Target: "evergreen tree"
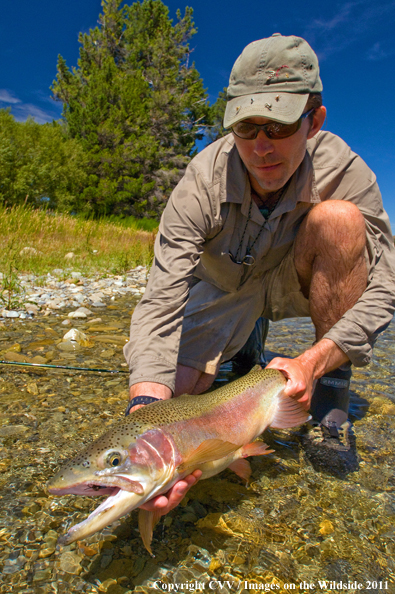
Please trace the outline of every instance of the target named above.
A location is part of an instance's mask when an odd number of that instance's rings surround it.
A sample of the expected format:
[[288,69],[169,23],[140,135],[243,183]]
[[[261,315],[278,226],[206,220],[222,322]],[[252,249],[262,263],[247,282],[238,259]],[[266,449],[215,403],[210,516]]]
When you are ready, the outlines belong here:
[[0,109],[0,199],[9,205],[20,204],[26,202],[38,206],[43,204],[43,198],[50,207],[66,210],[70,209],[85,186],[87,181],[87,177],[84,170],[85,166],[85,155],[78,141],[66,137],[63,127],[57,122],[41,125],[30,119],[23,123],[15,120],[8,110]]
[[225,87],[220,93],[215,103],[211,107],[211,125],[207,127],[207,131],[206,135],[209,142],[213,142],[218,139],[222,137],[230,131],[223,128],[223,121],[227,100],[227,88]]
[[190,58],[191,51],[188,42],[196,31],[192,18],[192,9],[187,8],[183,18],[178,11],[176,25],[169,19],[168,10],[161,0],[144,0],[129,6],[122,6],[122,0],[103,0],[98,27],[79,37],[81,45],[78,66],[70,71],[61,55],[58,60],[57,75],[52,88],[55,97],[64,103],[63,115],[69,136],[80,140],[88,159],[89,180],[81,196],[84,210],[97,214],[113,213],[152,216],[160,214],[171,191],[182,175],[187,163],[194,152],[195,141],[203,136],[203,125],[208,123],[210,110],[201,78]]

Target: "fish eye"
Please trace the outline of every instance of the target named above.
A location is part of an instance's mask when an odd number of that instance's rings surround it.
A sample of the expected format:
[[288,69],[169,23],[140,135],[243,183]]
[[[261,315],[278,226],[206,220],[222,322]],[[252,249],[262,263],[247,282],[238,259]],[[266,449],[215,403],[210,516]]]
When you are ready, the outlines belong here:
[[111,467],[115,467],[119,465],[122,461],[122,454],[118,452],[111,452],[107,457],[107,462]]

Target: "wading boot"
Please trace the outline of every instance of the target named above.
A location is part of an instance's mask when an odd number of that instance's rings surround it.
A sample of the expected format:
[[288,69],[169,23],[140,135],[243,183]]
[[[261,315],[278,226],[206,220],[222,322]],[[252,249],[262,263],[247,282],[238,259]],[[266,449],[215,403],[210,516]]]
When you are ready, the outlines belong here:
[[351,423],[348,421],[349,391],[350,380],[352,375],[351,364],[346,364],[324,375],[317,383],[313,396],[310,409],[313,419],[305,426],[305,432],[302,436],[302,445],[307,457],[315,468],[336,476],[343,478],[349,473],[358,470],[358,459],[356,451],[356,445]]

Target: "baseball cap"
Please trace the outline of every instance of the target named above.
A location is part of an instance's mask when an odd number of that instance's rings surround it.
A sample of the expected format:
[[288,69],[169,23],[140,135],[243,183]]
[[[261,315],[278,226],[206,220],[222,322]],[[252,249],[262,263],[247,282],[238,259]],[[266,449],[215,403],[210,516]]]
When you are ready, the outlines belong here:
[[284,123],[292,123],[299,119],[308,101],[309,93],[316,93],[321,92],[323,88],[319,73],[318,58],[310,46],[304,39],[294,36],[284,36],[275,32],[271,37],[252,42],[243,51],[235,63],[232,70],[227,91],[228,100],[224,117],[224,127],[228,128],[243,119],[259,116]]

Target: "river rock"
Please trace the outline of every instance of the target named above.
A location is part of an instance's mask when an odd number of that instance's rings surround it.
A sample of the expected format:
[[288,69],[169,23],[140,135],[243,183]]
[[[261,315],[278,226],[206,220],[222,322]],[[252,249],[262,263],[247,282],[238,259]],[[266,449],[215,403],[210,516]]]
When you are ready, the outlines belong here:
[[25,309],[28,313],[35,314],[37,314],[39,310],[39,308],[36,304],[30,303],[25,303],[24,305]]
[[70,574],[77,575],[82,571],[82,567],[80,564],[82,557],[75,553],[68,551],[62,554],[59,559],[59,569],[65,572]]
[[77,310],[73,312],[70,312],[68,315],[69,318],[78,319],[85,319],[87,318],[87,314],[82,311],[78,310]]
[[25,433],[30,429],[24,425],[7,425],[0,428],[0,437],[7,437],[21,435]]
[[93,312],[87,308],[85,307],[81,307],[77,309],[75,313],[78,312],[83,313],[87,316],[93,315]]
[[20,314],[16,311],[3,309],[1,313],[2,317],[9,318],[18,318]]

